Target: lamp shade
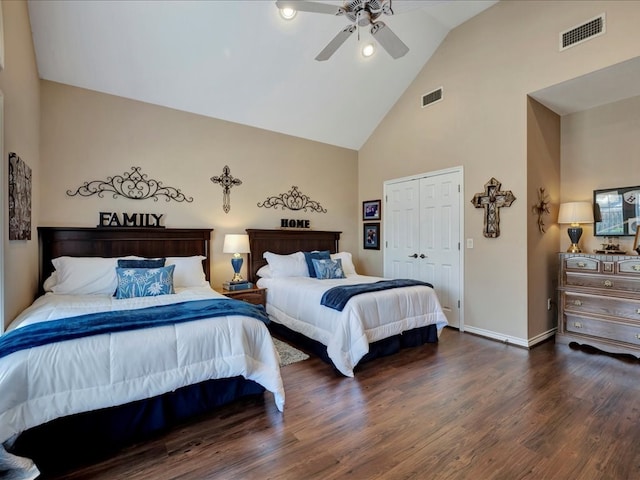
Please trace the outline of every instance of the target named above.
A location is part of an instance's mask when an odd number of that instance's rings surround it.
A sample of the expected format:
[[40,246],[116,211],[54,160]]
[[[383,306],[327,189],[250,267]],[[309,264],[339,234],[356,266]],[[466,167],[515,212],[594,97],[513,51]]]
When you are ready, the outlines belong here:
[[226,234],[224,240],[223,249],[223,253],[250,253],[249,243],[249,239],[248,235],[244,234]]
[[574,224],[593,223],[594,221],[592,204],[589,202],[569,202],[561,204],[558,217],[558,223],[563,224]]

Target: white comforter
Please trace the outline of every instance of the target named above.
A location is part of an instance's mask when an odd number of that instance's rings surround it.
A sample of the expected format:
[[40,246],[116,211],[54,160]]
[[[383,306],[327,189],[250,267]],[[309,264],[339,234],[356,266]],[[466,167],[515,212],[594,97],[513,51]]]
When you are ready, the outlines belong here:
[[[277,409],[283,410],[285,398],[278,355],[265,324],[255,319],[242,316],[226,316],[132,331],[103,334],[18,351],[0,359],[0,443],[5,447],[22,431],[62,416],[123,404],[155,396],[206,380],[239,376],[255,381],[273,393]],[[177,289],[176,295],[117,300],[111,296],[88,295],[83,296],[47,294],[39,298],[10,325],[9,330],[33,323],[102,311],[142,308],[154,305],[223,297],[208,287]]]
[[323,280],[307,277],[259,278],[258,286],[267,288],[267,312],[272,320],[325,345],[329,356],[338,370],[346,376],[353,376],[353,369],[364,355],[369,352],[369,343],[384,339],[411,329],[436,324],[439,332],[447,322],[434,290],[426,286],[413,286],[360,294],[350,299],[343,311],[337,311],[319,304],[324,292],[336,285],[368,283],[384,279],[377,277],[358,275],[351,275],[344,279]]

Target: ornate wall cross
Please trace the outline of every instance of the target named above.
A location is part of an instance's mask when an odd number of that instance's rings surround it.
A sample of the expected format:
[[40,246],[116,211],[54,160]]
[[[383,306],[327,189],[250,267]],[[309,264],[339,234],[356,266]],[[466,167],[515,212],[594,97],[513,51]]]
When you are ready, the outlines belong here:
[[490,238],[495,238],[500,235],[499,222],[500,224],[499,211],[500,207],[509,207],[516,199],[511,191],[500,191],[501,182],[492,177],[485,185],[485,191],[480,193],[476,193],[470,202],[477,208],[484,208],[484,223],[483,236]]
[[230,169],[226,164],[223,169],[223,174],[220,176],[214,176],[210,179],[213,183],[221,185],[223,189],[223,209],[226,214],[230,211],[230,192],[232,187],[243,184],[241,180],[230,175]]

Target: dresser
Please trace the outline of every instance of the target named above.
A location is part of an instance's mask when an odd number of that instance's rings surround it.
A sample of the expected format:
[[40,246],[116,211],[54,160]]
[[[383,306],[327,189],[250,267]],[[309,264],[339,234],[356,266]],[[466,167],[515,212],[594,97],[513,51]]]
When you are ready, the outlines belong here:
[[568,344],[574,342],[595,347],[603,351],[614,353],[628,353],[640,358],[640,256],[594,254],[560,253],[559,257],[558,306],[558,329],[556,337],[556,343]]

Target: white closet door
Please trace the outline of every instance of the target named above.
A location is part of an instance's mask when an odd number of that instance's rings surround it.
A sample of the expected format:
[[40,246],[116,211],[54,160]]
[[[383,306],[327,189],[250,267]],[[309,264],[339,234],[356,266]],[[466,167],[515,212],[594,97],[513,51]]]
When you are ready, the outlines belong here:
[[383,235],[384,257],[384,276],[388,278],[411,278],[432,283],[451,327],[460,328],[461,270],[461,249],[460,186],[461,171],[449,171],[449,172],[429,174],[416,178],[385,182],[385,211]]

